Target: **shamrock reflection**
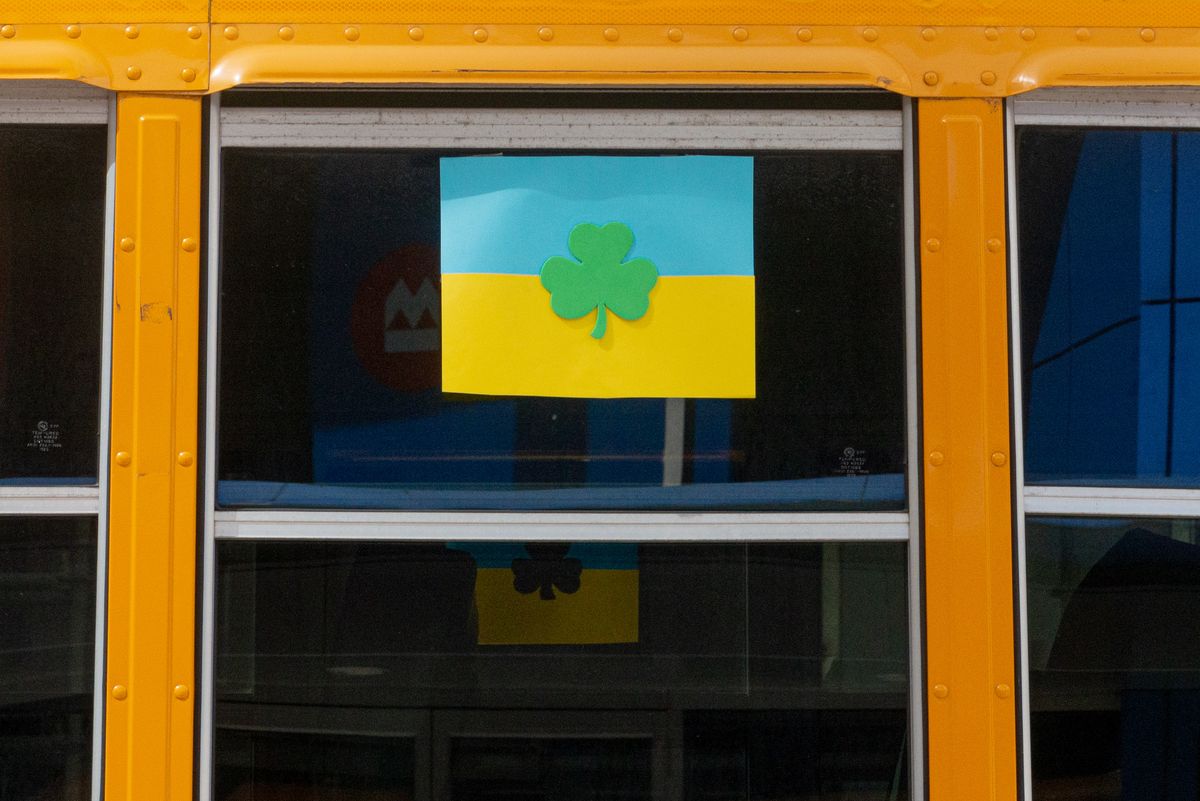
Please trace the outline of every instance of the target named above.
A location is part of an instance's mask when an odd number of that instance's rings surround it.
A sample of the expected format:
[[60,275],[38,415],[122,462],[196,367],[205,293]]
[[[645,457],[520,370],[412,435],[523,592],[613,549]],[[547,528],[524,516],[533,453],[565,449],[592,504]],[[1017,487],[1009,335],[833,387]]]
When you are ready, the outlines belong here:
[[571,544],[551,543],[527,543],[524,547],[530,558],[515,558],[511,567],[514,577],[513,587],[520,593],[525,594],[539,591],[541,600],[552,600],[556,598],[555,589],[571,595],[580,589],[582,566],[580,559],[566,557]]

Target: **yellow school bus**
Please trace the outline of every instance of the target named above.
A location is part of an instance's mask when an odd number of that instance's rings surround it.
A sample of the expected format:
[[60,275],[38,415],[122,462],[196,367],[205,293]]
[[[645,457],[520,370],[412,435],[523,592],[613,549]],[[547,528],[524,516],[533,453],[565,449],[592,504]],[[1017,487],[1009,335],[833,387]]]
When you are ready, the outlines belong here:
[[621,801],[1169,799],[1200,790],[1200,324],[1200,10],[1176,3],[1001,0],[651,0],[593,1],[61,0],[7,5],[0,22],[0,801],[603,799]]

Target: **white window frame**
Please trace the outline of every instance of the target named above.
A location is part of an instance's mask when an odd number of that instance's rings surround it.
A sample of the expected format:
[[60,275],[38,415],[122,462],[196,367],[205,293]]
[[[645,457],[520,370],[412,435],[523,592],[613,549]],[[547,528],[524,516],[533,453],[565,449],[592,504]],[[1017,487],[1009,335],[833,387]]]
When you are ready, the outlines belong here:
[[96,518],[96,574],[91,779],[90,798],[94,801],[102,800],[106,656],[106,600],[108,544],[108,458],[110,433],[113,264],[113,225],[115,202],[115,94],[70,81],[0,81],[0,125],[106,125],[107,134],[102,294],[101,335],[101,355],[96,486],[45,485],[0,486],[0,516],[68,516]]
[[[925,738],[918,425],[914,138],[910,100],[897,110],[713,110],[363,109],[222,107],[220,94],[210,97],[208,143],[208,301],[205,414],[204,524],[199,752],[199,801],[212,801],[214,714],[216,548],[218,540],[543,540],[791,542],[907,541],[909,702],[908,760],[911,798],[925,796]],[[903,198],[907,491],[907,511],[833,513],[693,512],[392,512],[341,510],[217,510],[216,505],[217,412],[221,149],[226,146],[296,148],[569,148],[639,149],[900,151],[903,159]],[[668,457],[663,468],[666,484],[677,471]]]
[[1017,489],[1014,498],[1020,699],[1020,775],[1025,799],[1032,798],[1031,733],[1029,674],[1028,592],[1026,562],[1026,515],[1066,516],[1084,518],[1200,518],[1200,489],[1169,489],[1117,486],[1026,485],[1024,466],[1024,422],[1020,303],[1016,131],[1017,126],[1060,126],[1086,128],[1200,129],[1200,88],[1140,87],[1099,89],[1055,88],[1037,90],[1007,101],[1006,146],[1010,267],[1009,272],[1012,395],[1013,399],[1014,481]]

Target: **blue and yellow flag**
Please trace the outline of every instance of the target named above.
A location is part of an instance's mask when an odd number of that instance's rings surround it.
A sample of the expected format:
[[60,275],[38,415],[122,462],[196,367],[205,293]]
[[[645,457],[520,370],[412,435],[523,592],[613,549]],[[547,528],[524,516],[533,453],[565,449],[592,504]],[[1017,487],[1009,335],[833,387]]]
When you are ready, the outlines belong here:
[[638,642],[639,577],[636,543],[474,543],[450,543],[448,547],[469,552],[476,561],[475,605],[478,621],[478,642],[482,645],[608,644]]
[[754,252],[753,243],[753,158],[725,156],[667,156],[645,157],[556,156],[550,157],[482,156],[441,159],[442,387],[444,392],[575,397],[754,397],[755,389]]

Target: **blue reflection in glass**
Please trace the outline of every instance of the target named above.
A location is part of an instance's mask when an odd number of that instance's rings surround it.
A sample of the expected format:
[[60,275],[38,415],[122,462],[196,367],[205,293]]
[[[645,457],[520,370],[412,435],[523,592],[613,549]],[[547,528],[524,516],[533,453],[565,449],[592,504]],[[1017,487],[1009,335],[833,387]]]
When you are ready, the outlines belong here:
[[1026,398],[1026,474],[1032,483],[1194,485],[1200,482],[1200,291],[1200,134],[1153,131],[1078,131],[1026,129],[1021,136],[1021,201],[1023,215],[1021,264]]

